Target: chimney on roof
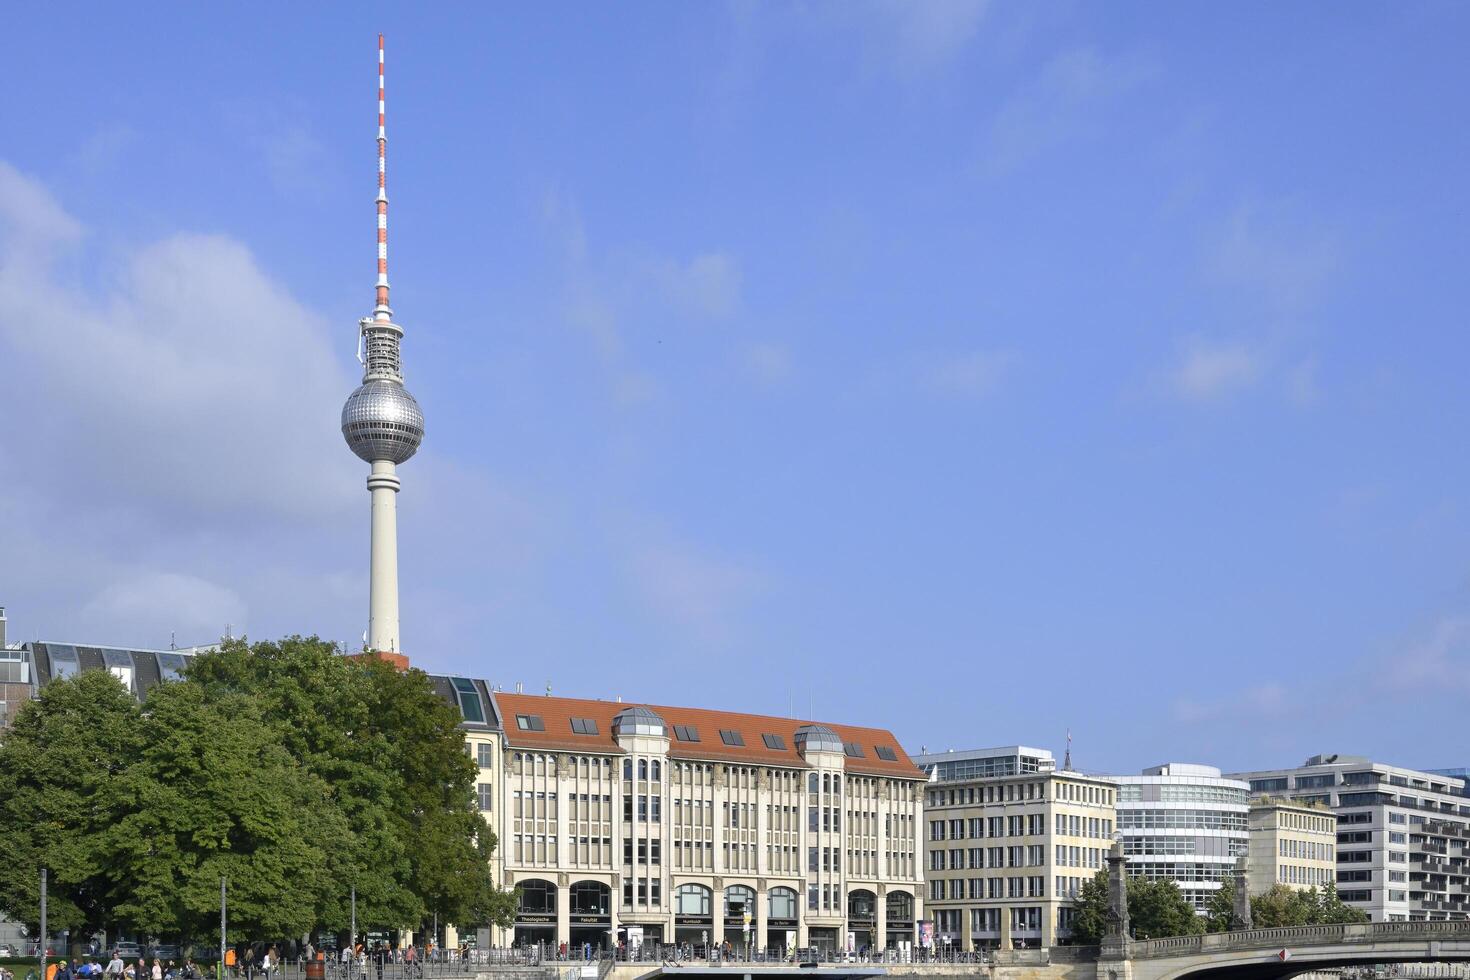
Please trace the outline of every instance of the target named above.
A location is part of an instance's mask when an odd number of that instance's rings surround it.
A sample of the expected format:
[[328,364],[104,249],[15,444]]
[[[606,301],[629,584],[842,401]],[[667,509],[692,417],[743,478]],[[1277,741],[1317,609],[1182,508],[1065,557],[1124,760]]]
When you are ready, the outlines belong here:
[[523,683],[517,680],[516,685],[516,694],[523,694]]
[[0,606],[0,649],[4,649],[6,645],[6,627],[7,623],[4,606]]

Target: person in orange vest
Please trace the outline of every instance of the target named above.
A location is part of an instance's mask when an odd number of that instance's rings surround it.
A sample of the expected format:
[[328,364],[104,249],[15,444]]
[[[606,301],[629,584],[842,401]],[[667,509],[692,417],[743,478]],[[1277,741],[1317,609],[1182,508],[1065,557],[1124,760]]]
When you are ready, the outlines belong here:
[[228,947],[225,952],[224,965],[231,975],[237,975],[236,966],[236,952],[234,947]]

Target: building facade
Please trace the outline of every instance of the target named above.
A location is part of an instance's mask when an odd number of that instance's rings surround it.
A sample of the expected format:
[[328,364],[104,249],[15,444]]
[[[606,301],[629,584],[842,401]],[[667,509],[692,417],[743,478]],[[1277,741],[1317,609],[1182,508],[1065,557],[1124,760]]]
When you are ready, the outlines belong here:
[[930,777],[924,793],[926,901],[938,944],[965,950],[1053,946],[1068,939],[1081,885],[1104,867],[1114,831],[1116,788],[1109,780],[1057,769],[1051,752],[1022,745],[916,756],[915,761]]
[[698,709],[495,693],[503,728],[497,829],[505,884],[518,890],[520,906],[513,931],[500,942],[591,945],[675,943],[779,950],[796,946],[859,950],[914,942],[923,907],[919,838],[924,778],[888,731]]
[[1248,818],[1249,828],[1249,856],[1247,886],[1252,895],[1260,894],[1279,884],[1300,890],[1323,887],[1335,882],[1336,817],[1331,810],[1320,804],[1307,805],[1276,797],[1259,797],[1251,801]]
[[1366,912],[1373,921],[1393,921],[1470,918],[1470,805],[1464,780],[1453,775],[1436,774],[1376,762],[1361,756],[1316,755],[1298,767],[1236,774],[1256,793],[1277,795],[1329,807],[1336,816],[1336,885],[1342,900]]
[[1233,876],[1236,860],[1249,849],[1248,813],[1250,808],[1247,783],[1222,777],[1219,768],[1176,762],[1145,769],[1141,775],[1111,777],[1118,785],[1117,821],[1129,875],[1174,881],[1197,912],[1203,913],[1214,894]]

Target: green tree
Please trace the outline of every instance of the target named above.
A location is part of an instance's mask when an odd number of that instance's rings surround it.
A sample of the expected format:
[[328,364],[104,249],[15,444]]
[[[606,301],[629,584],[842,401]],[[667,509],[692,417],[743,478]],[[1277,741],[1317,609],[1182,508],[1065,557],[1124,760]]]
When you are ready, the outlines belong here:
[[54,932],[70,930],[77,939],[111,926],[122,883],[108,849],[108,832],[134,805],[121,786],[121,770],[139,752],[138,703],[111,673],[91,670],[73,678],[55,680],[41,689],[38,699],[22,706],[0,745],[0,912],[25,924],[33,935],[39,930],[39,868],[49,869],[48,927]]
[[176,936],[187,942],[217,937],[220,879],[228,878],[231,927],[236,934],[260,938],[306,934],[315,924],[324,893],[333,885],[323,873],[329,851],[344,844],[349,831],[324,782],[299,766],[260,717],[258,702],[240,695],[209,701],[200,685],[185,683],[156,686],[147,699],[140,722],[141,750],[121,776],[122,789],[135,806],[110,830],[110,852],[117,867],[126,870],[126,883],[115,910],[118,919],[143,935]]
[[489,872],[489,857],[498,842],[478,812],[473,789],[478,767],[466,755],[459,713],[438,696],[421,670],[399,671],[375,657],[345,659],[318,638],[290,637],[278,643],[226,642],[219,651],[199,657],[189,669],[189,678],[217,698],[238,695],[259,699],[262,719],[274,728],[290,754],[326,784],[351,833],[327,858],[329,873],[339,892],[323,898],[317,921],[340,930],[348,924],[348,884],[356,885],[359,923],[387,926],[418,925],[432,915],[464,925],[511,924],[514,912],[514,895],[496,886]]
[[[1177,885],[1171,881],[1129,876],[1126,891],[1132,938],[1142,939],[1194,934],[1204,931],[1205,922],[1184,898]],[[1103,869],[1084,884],[1079,894],[1079,903],[1072,929],[1072,942],[1079,945],[1095,945],[1102,942],[1108,926],[1108,894],[1109,872]]]
[[1284,884],[1278,883],[1263,893],[1251,897],[1253,925],[1257,928],[1271,928],[1314,924],[1318,918],[1317,897],[1315,889],[1305,890],[1295,890]]
[[1171,880],[1131,877],[1128,881],[1127,893],[1130,922],[1134,938],[1145,939],[1196,934],[1204,931],[1204,921],[1184,897],[1177,884]]
[[1206,931],[1212,933],[1231,931],[1234,921],[1234,904],[1235,894],[1233,882],[1226,882],[1211,897],[1207,905],[1205,917]]
[[1361,923],[1370,921],[1366,912],[1348,905],[1341,900],[1334,883],[1329,882],[1323,888],[1318,898],[1319,922],[1326,924],[1349,923]]
[[1071,940],[1076,945],[1098,945],[1103,941],[1108,925],[1108,891],[1109,871],[1102,870],[1083,883],[1080,890],[1077,910],[1073,922]]

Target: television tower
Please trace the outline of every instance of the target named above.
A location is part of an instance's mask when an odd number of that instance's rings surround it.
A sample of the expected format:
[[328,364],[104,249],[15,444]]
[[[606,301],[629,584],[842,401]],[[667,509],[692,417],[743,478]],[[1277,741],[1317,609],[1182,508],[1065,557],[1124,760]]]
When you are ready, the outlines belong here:
[[341,429],[349,448],[372,467],[366,484],[371,496],[370,604],[367,649],[380,652],[398,652],[400,641],[397,560],[396,494],[401,486],[395,468],[415,455],[424,435],[424,417],[417,402],[403,385],[400,348],[403,332],[388,305],[386,155],[384,84],[384,45],[381,33],[378,39],[378,115],[377,264],[376,303],[372,315],[359,321],[359,359],[365,367],[361,385],[349,396],[342,410]]

